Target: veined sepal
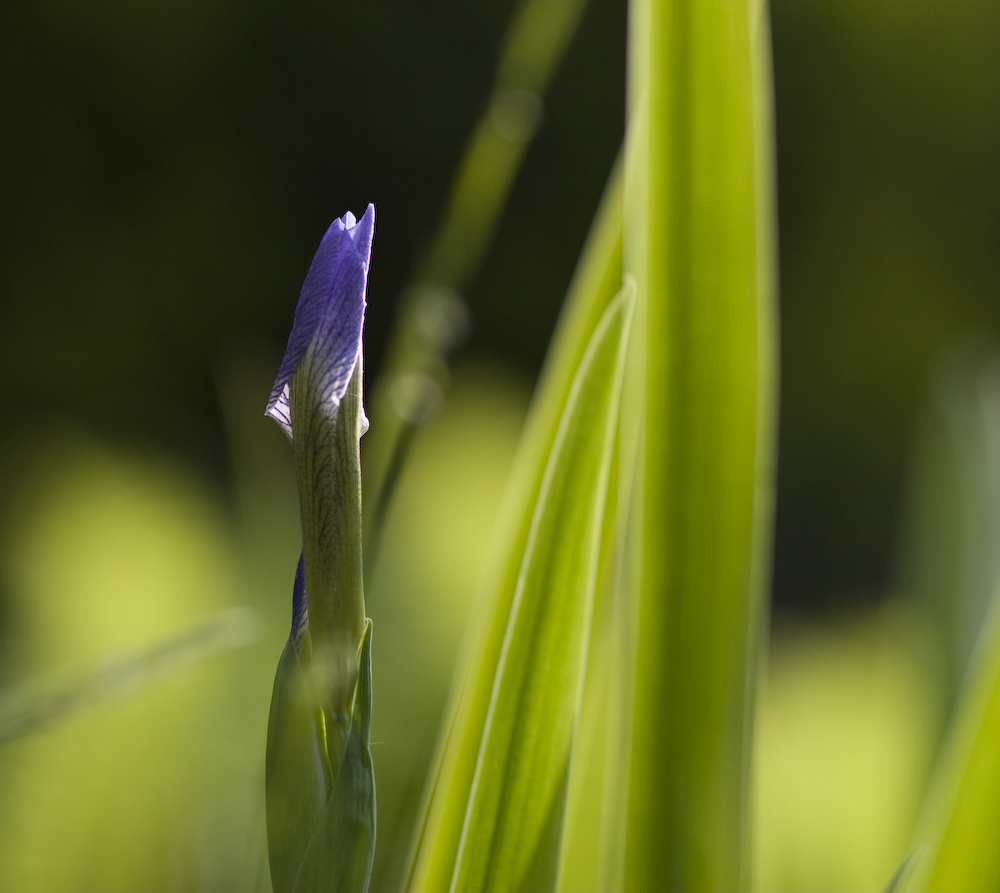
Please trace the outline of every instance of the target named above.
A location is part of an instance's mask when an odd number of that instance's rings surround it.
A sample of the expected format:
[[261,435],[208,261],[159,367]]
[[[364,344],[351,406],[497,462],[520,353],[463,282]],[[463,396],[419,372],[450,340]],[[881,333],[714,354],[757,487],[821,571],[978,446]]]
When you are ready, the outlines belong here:
[[309,350],[291,382],[291,413],[295,435],[293,440],[301,517],[306,599],[308,608],[313,681],[329,725],[340,724],[349,712],[358,673],[357,656],[365,628],[362,543],[360,439],[366,425],[362,401],[363,357],[359,350],[352,375],[337,406],[322,398],[323,376],[314,366],[313,349]]

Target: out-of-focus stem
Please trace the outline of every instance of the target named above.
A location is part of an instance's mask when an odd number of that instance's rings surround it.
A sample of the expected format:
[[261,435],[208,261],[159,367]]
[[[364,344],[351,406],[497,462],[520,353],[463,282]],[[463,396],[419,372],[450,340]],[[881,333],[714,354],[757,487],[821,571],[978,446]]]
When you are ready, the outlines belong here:
[[425,259],[400,299],[397,321],[371,405],[376,422],[365,444],[365,497],[374,510],[365,517],[366,567],[371,568],[376,557],[379,534],[395,482],[412,439],[412,432],[436,410],[448,381],[448,356],[469,330],[469,311],[461,295],[477,275],[528,147],[543,117],[542,96],[574,33],[586,0],[522,0],[513,18],[503,46],[489,103],[473,132],[455,178],[445,212]]

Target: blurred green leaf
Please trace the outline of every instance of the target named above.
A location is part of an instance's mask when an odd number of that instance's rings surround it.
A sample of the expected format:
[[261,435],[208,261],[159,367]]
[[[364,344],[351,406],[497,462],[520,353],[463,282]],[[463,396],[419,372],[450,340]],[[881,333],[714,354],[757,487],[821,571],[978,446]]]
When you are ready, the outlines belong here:
[[[82,709],[37,733],[6,743],[0,765],[0,890],[36,890],[259,890],[268,889],[261,776],[269,680],[266,652],[276,645],[256,588],[241,579],[224,507],[198,477],[159,456],[111,450],[84,439],[57,437],[39,441],[31,462],[18,466],[24,489],[15,525],[6,524],[0,575],[19,622],[3,649],[7,676],[45,671],[47,679],[36,691],[57,696],[70,690],[100,699],[99,709]],[[50,678],[46,667],[94,667],[84,693],[59,670]],[[236,649],[257,625],[263,641]],[[254,617],[234,605],[249,601]],[[228,645],[212,659],[197,659]]]
[[991,345],[972,336],[955,341],[938,358],[933,368],[918,436],[909,489],[900,576],[903,589],[914,596],[929,616],[943,656],[944,707],[942,717],[948,717],[956,700],[1000,574],[1000,358],[990,352]]
[[500,653],[544,470],[576,370],[599,319],[621,284],[622,170],[619,163],[612,174],[569,291],[518,448],[483,578],[458,666],[456,680],[414,844],[414,851],[407,890],[446,890],[450,884]]
[[96,668],[63,678],[46,676],[11,685],[0,691],[0,744],[41,730],[89,706],[129,695],[149,684],[189,667],[218,653],[250,645],[260,637],[260,622],[257,610],[244,606],[224,610],[197,626],[133,654],[108,657]]
[[895,871],[883,889],[882,893],[898,893],[905,889],[905,882],[909,875],[912,869],[914,861],[914,855],[912,852],[904,859]]
[[[366,517],[365,528],[367,563],[374,561],[387,505],[411,442],[413,430],[434,413],[448,380],[448,354],[465,335],[469,325],[469,312],[460,293],[469,287],[481,267],[529,146],[543,120],[543,96],[576,31],[587,0],[520,0],[512,15],[502,49],[489,102],[470,137],[453,182],[441,222],[409,287],[403,292],[396,326],[388,347],[372,405],[375,423],[364,444]],[[618,290],[621,276],[616,276],[611,295]]]
[[610,843],[604,887],[611,890],[743,890],[749,883],[747,818],[750,727],[764,613],[770,546],[776,380],[773,210],[768,29],[763,5],[737,0],[713,2],[634,0],[630,17],[629,125],[626,156],[624,269],[638,280],[638,299],[623,409],[622,455],[623,494],[631,493],[623,579],[629,599],[621,614],[615,694],[622,738],[609,761],[624,774],[617,786],[628,801],[609,806],[607,826],[619,839]]
[[910,889],[975,891],[997,889],[1000,885],[1000,848],[996,846],[997,830],[1000,825],[1000,762],[997,758],[997,744],[1000,739],[1000,598],[994,597],[946,740],[936,766],[914,844],[922,850]]
[[555,887],[571,758],[580,705],[597,572],[607,485],[616,431],[627,337],[635,286],[627,285],[600,322],[576,375],[547,466],[533,520],[503,646],[461,840],[452,890],[519,889],[545,891]]

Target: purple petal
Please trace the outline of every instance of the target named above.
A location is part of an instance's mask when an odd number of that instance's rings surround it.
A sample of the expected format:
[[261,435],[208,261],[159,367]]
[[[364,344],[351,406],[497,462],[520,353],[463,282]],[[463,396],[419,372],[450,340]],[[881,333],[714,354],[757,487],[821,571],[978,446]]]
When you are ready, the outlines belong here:
[[297,651],[308,624],[308,611],[305,587],[305,580],[304,557],[300,554],[295,575],[293,587],[292,612],[292,623],[289,637]]
[[313,343],[320,376],[319,391],[323,399],[336,407],[345,393],[360,352],[368,273],[374,228],[374,206],[369,204],[360,222],[349,212],[331,224],[321,242],[303,284],[285,354],[267,405],[266,414],[277,420],[288,435],[292,437],[289,398],[290,382],[308,349]]

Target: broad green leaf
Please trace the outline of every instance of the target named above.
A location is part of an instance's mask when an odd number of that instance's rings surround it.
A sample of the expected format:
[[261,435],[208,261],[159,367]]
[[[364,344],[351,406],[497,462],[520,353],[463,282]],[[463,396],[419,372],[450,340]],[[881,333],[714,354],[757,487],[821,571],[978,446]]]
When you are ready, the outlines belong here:
[[1000,848],[997,844],[997,830],[1000,826],[1000,759],[997,752],[1000,739],[1000,597],[994,596],[951,726],[936,767],[914,843],[917,854],[913,881],[906,889],[927,890],[984,891],[1000,889]]
[[569,774],[583,683],[610,467],[617,425],[627,336],[635,289],[629,284],[609,307],[595,331],[573,383],[546,468],[531,527],[503,645],[466,816],[451,890],[456,891],[509,890],[546,891],[555,887]]
[[769,89],[765,9],[746,0],[633,0],[630,19],[629,123],[626,165],[624,268],[637,279],[638,296],[623,408],[622,453],[622,510],[628,517],[622,580],[630,599],[621,614],[614,689],[622,735],[612,762],[621,769],[624,801],[609,811],[609,829],[624,829],[609,851],[605,887],[620,890],[737,891],[748,886],[748,758],[753,691],[763,623],[769,544],[776,369]]
[[500,653],[543,474],[575,372],[600,317],[621,284],[622,170],[615,166],[564,305],[521,440],[462,653],[446,719],[415,840],[407,889],[435,891],[449,889]]

